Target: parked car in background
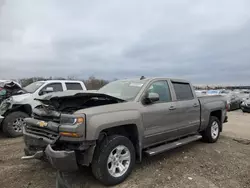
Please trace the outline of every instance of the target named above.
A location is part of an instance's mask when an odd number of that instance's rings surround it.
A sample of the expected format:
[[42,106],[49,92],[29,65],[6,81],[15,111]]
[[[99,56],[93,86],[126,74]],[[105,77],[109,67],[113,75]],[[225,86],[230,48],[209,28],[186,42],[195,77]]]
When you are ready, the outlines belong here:
[[207,91],[208,90],[195,90],[196,95],[198,96],[202,96],[206,95]]
[[242,101],[241,100],[237,95],[231,92],[232,93],[230,93],[226,95],[221,95],[224,96],[226,98],[228,106],[228,109],[229,111],[239,109]]
[[220,94],[220,90],[208,90],[206,94],[209,95],[219,95]]
[[86,90],[85,84],[81,81],[65,80],[50,80],[46,81],[38,81],[30,84],[22,89],[26,92],[24,94],[16,95],[10,97],[1,102],[0,109],[0,125],[5,135],[12,137],[22,136],[22,129],[24,122],[23,123],[24,118],[28,117],[32,114],[32,109],[42,103],[35,99],[42,96],[47,93],[64,91],[69,90],[75,90],[79,91]]
[[26,118],[24,129],[25,151],[26,156],[22,159],[40,159],[45,157],[52,166],[61,171],[72,171],[76,170],[81,166],[91,166],[94,177],[106,185],[115,185],[124,181],[130,174],[137,160],[139,163],[142,159],[143,153],[149,156],[153,156],[200,139],[209,143],[213,143],[217,141],[223,128],[223,123],[227,121],[226,99],[221,96],[207,96],[197,97],[191,84],[187,81],[178,79],[158,78],[142,78],[144,79],[117,80],[106,85],[96,92],[87,92],[71,95],[57,96],[55,93],[45,97],[40,98],[42,105],[33,109],[33,114],[34,118]]
[[250,98],[248,98],[249,99],[245,99],[243,102],[242,100],[241,106],[241,110],[244,112],[250,112]]
[[234,93],[241,99],[241,103],[242,102],[248,99],[249,97],[250,99],[250,91],[248,90],[243,90],[236,92],[234,90]]
[[231,91],[224,89],[220,90],[208,90],[206,94],[209,95],[226,95],[230,93]]

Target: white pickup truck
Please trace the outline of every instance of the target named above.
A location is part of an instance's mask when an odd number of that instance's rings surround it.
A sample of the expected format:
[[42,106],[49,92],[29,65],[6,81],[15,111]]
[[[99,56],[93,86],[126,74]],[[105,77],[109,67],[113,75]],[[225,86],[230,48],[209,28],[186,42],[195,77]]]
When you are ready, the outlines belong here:
[[0,126],[6,136],[13,137],[22,136],[23,119],[31,115],[33,108],[41,103],[35,99],[45,94],[52,92],[58,92],[70,90],[85,91],[86,89],[85,85],[82,81],[64,80],[48,80],[46,81],[38,81],[31,84],[23,88],[26,93],[18,95],[13,96],[3,101],[0,106]]

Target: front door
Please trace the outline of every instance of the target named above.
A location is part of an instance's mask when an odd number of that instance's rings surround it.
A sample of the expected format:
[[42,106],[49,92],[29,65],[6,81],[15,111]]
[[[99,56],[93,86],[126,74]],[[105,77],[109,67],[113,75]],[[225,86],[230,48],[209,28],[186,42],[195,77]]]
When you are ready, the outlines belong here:
[[167,140],[171,138],[171,134],[170,133],[173,128],[177,126],[179,119],[178,121],[178,117],[175,111],[179,108],[176,106],[176,102],[173,102],[172,99],[167,81],[163,80],[159,80],[161,81],[156,81],[151,84],[146,91],[146,92],[151,93],[149,92],[157,93],[159,96],[159,101],[156,102],[151,104],[145,105],[144,106],[142,110],[142,116],[144,127],[144,147],[147,147],[151,145],[155,144],[164,140]]

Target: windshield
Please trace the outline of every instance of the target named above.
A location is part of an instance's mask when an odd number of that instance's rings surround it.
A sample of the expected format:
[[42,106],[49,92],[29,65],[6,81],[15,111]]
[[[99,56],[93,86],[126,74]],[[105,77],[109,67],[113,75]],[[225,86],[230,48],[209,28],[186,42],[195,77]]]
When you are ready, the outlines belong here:
[[120,80],[119,81],[115,81],[108,84],[104,86],[100,89],[98,91],[105,94],[118,98],[129,101],[132,100],[134,100],[137,95],[141,89],[144,84],[145,84],[145,80],[128,81]]
[[45,83],[41,81],[37,81],[39,82],[35,82],[28,85],[29,86],[24,87],[24,90],[29,93],[33,93]]

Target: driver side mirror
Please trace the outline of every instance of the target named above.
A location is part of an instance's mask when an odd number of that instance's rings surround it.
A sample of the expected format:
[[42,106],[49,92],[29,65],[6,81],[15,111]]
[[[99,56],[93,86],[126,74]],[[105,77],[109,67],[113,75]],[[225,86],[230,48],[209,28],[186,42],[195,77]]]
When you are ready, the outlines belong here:
[[159,101],[160,98],[158,93],[148,93],[144,100],[145,103],[148,104],[149,104]]

